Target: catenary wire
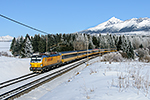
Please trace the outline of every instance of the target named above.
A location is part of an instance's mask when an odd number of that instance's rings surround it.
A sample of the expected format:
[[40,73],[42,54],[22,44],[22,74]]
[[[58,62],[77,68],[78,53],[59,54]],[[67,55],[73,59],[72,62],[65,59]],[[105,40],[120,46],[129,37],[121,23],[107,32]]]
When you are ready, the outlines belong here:
[[38,29],[25,24],[15,20],[11,18],[5,16],[1,14],[0,15],[0,16],[6,19],[14,22],[21,25],[31,29],[37,31],[41,33],[48,34],[50,33],[48,33]]

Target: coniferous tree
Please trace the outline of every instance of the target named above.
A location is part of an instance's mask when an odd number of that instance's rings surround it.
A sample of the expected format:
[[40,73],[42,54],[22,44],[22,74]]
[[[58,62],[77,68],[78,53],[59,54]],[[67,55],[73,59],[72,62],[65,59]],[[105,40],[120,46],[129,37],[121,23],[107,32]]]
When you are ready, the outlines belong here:
[[[77,34],[59,34],[53,35],[55,34],[47,35],[48,39],[48,46],[47,50],[50,51],[60,51],[58,52],[66,51],[79,50],[83,50],[87,49],[87,42],[88,44],[88,49],[99,48],[99,47],[104,48],[108,48],[108,47],[112,48],[117,47],[117,50],[122,50],[122,51],[127,53],[128,57],[129,58],[133,58],[134,52],[133,53],[133,48],[131,43],[127,37],[125,36],[119,36],[121,37],[116,36],[108,35],[110,34],[105,35],[101,35],[101,34],[93,36],[94,35],[86,34],[79,34],[75,33]],[[12,49],[12,54],[16,56],[21,54],[21,56],[23,52],[25,53],[25,51],[21,51],[19,50],[27,50],[27,47],[26,49],[24,48],[28,45],[25,42],[26,41],[30,41],[33,47],[34,52],[45,52],[46,50],[46,36],[42,35],[43,36],[37,35],[36,35],[31,39],[27,34],[28,40],[27,38],[23,39],[23,37],[15,39],[13,39],[10,49],[11,51]],[[24,57],[26,56],[28,55],[24,55]],[[129,43],[129,41],[130,42],[130,46]],[[31,53],[33,52],[31,51],[30,51]],[[24,40],[24,43],[23,41]]]
[[139,47],[139,48],[143,48],[143,47],[142,43]]
[[42,52],[46,52],[46,40],[45,36],[42,35],[39,42],[38,48],[39,52],[44,53]]
[[12,54],[15,56],[19,56],[20,54],[21,49],[20,48],[22,47],[22,43],[20,41],[20,37],[18,37],[14,46],[14,48]]
[[129,47],[128,45],[127,50],[126,54],[127,52],[127,57],[130,58],[134,59],[134,55],[133,46],[132,47],[131,42],[129,42]]
[[117,47],[117,51],[122,50],[123,50],[122,47],[122,37],[120,35],[119,40],[116,47]]
[[21,50],[23,46],[24,40],[22,35],[19,39],[19,48],[18,46],[19,51],[18,52],[20,56]]
[[16,42],[16,38],[14,37],[11,43],[10,50],[12,51],[12,55],[14,53],[14,49]]
[[94,35],[92,38],[92,41],[96,48],[100,47],[99,46],[98,40],[97,39]]
[[32,41],[33,48],[34,52],[39,52],[38,46],[39,44],[40,39],[40,35],[35,35]]
[[116,46],[115,47],[115,42],[114,38],[110,33],[110,48],[115,48]]
[[28,34],[27,34],[22,45],[23,45],[21,50],[20,55],[22,58],[27,57],[29,57],[27,58],[31,57],[32,53],[34,52],[33,47],[31,41],[31,40]]

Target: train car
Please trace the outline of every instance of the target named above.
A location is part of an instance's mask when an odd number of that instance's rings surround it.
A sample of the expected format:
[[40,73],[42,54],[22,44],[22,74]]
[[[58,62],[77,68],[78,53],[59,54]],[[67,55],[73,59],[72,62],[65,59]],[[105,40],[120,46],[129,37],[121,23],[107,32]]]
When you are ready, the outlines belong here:
[[110,52],[116,52],[118,50],[115,48],[111,48]]
[[78,55],[77,53],[77,58],[80,59],[86,57],[87,57],[87,50],[81,50],[77,51]]
[[93,49],[92,51],[92,55],[94,55],[99,54],[100,50],[101,49]]
[[87,53],[87,55],[89,58],[92,54],[92,49],[89,49]]
[[77,51],[68,51],[66,52],[61,52],[62,59],[62,63],[67,63],[77,59]]
[[105,54],[110,52],[112,52],[107,49],[100,49],[100,52],[99,53],[103,55],[104,54]]
[[113,52],[117,50],[113,49],[114,50],[105,49],[90,49],[88,50],[72,51],[63,52],[56,54],[46,55],[48,54],[43,54],[39,55],[41,54],[34,55],[31,57],[30,66],[30,71],[37,72],[43,72],[50,69],[54,69],[53,68],[65,63],[68,63],[74,61],[78,59],[81,59],[87,57],[89,58],[93,56],[92,55],[102,54],[102,55],[109,52]]
[[30,66],[30,71],[37,72],[43,72],[47,70],[52,69],[52,68],[57,66],[61,64],[62,63],[62,59],[61,54],[53,54],[51,55],[34,55],[31,57]]

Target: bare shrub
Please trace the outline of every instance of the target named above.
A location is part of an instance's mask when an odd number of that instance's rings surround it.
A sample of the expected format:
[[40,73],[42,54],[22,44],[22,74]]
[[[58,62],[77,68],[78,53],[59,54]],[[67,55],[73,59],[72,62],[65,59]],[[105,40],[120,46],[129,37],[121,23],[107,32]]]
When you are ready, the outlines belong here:
[[146,62],[150,62],[150,55],[147,55],[143,57],[143,60]]
[[149,49],[149,55],[150,53],[150,46],[146,47]]
[[7,52],[3,52],[2,55],[3,56],[8,56],[8,53]]
[[111,65],[111,62],[119,62],[123,61],[122,55],[119,53],[111,53],[103,55],[103,59],[100,61],[109,61]]
[[90,69],[90,75],[94,73],[97,73],[97,70]]
[[12,57],[10,56],[12,55],[10,55],[6,52],[2,51],[1,53],[0,51],[0,56]]
[[127,53],[123,52],[120,51],[119,53],[121,54],[123,58],[127,58]]
[[119,88],[119,92],[121,92],[130,87],[132,87],[136,89],[137,89],[137,94],[139,94],[139,91],[143,91],[146,97],[147,95],[148,97],[149,91],[150,82],[149,79],[149,71],[146,71],[148,72],[144,75],[140,73],[142,73],[141,66],[129,66],[131,67],[127,68],[126,72],[122,73],[122,72],[118,75],[118,79],[115,80],[113,79],[112,78],[112,82],[111,86],[117,86]]
[[148,59],[148,57],[147,57],[149,54],[149,49],[147,48],[140,48],[136,50],[137,56],[139,57],[139,61],[145,61],[143,60]]
[[75,50],[83,50],[87,49],[87,43],[82,40],[78,40],[78,41],[73,42],[73,46]]
[[76,76],[80,74],[78,71],[76,74]]

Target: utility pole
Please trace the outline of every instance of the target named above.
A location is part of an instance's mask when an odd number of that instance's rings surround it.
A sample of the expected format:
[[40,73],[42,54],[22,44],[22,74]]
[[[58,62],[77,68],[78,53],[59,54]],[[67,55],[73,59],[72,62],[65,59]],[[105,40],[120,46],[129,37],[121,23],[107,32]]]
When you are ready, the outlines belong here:
[[48,49],[48,35],[46,35],[46,53]]
[[89,58],[88,60],[88,40],[86,41],[87,45],[87,62],[86,66],[90,65],[88,63]]
[[99,53],[99,59],[101,55],[100,51],[101,53],[101,44],[100,42]]

